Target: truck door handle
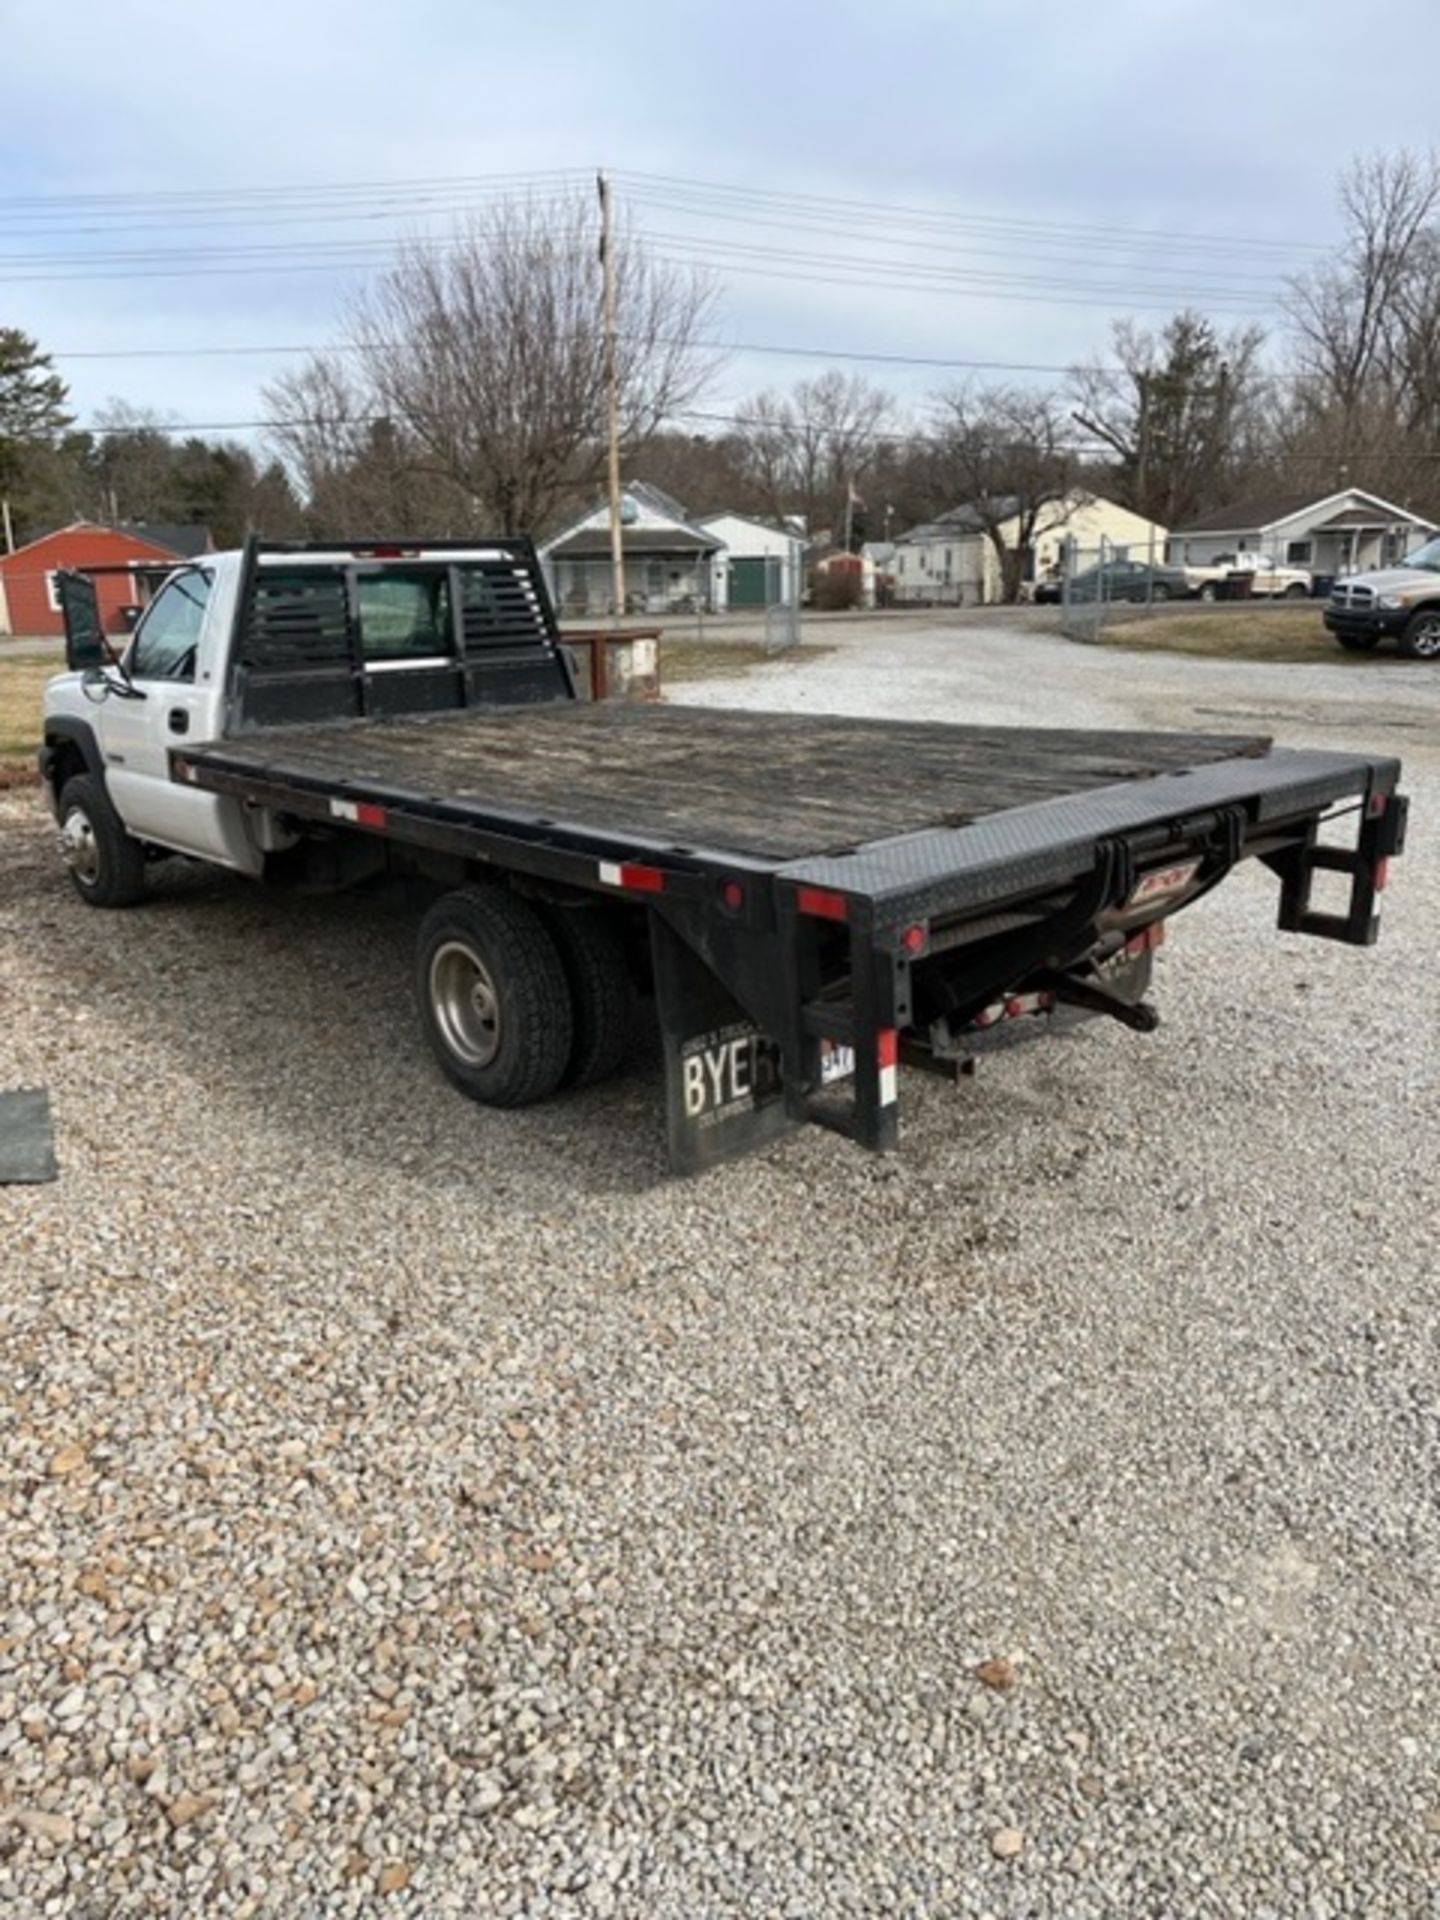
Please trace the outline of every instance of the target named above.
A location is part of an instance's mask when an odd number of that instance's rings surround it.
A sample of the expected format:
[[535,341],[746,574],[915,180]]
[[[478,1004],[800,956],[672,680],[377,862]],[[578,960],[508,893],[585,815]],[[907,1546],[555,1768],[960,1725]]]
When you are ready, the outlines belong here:
[[184,734],[188,732],[189,724],[189,710],[183,707],[170,709],[167,716],[168,730],[178,734]]

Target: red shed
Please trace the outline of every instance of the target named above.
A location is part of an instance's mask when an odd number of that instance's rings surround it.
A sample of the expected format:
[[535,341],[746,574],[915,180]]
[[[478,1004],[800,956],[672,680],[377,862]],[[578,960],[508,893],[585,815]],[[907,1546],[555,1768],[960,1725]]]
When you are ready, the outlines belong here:
[[174,549],[136,532],[81,521],[45,535],[0,558],[0,632],[21,635],[59,635],[64,631],[54,587],[54,574],[62,568],[119,567],[129,571],[102,574],[95,580],[105,631],[120,635],[128,629],[123,607],[144,605],[151,596],[154,571],[178,564],[183,556]]

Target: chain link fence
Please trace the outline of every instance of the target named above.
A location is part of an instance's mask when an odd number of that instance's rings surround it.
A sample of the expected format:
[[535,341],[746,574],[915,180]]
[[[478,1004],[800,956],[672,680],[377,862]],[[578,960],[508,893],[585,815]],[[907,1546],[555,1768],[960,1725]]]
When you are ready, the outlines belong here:
[[1155,607],[1185,596],[1184,576],[1165,563],[1163,551],[1153,543],[1139,547],[1116,544],[1105,538],[1090,548],[1068,543],[1060,562],[1058,582],[1039,583],[1050,590],[1036,596],[1050,599],[1058,586],[1062,630],[1069,638],[1098,643],[1118,606]]

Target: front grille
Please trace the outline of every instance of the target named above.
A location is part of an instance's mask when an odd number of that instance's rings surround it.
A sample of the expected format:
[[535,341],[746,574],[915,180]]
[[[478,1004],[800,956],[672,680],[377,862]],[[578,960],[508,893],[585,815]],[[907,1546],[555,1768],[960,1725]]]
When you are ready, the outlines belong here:
[[1331,606],[1343,610],[1372,610],[1375,600],[1375,590],[1367,586],[1339,583],[1332,589]]

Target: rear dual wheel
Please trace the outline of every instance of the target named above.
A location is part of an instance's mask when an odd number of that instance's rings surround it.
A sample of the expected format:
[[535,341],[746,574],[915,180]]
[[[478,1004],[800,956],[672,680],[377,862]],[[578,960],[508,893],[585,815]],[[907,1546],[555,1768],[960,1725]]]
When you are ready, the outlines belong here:
[[628,1051],[633,1003],[629,974],[618,932],[592,908],[556,908],[546,916],[504,886],[469,886],[440,899],[425,916],[418,938],[417,983],[422,1025],[442,1072],[464,1093],[483,1104],[510,1108],[539,1101],[562,1085],[586,1085],[615,1070]]

